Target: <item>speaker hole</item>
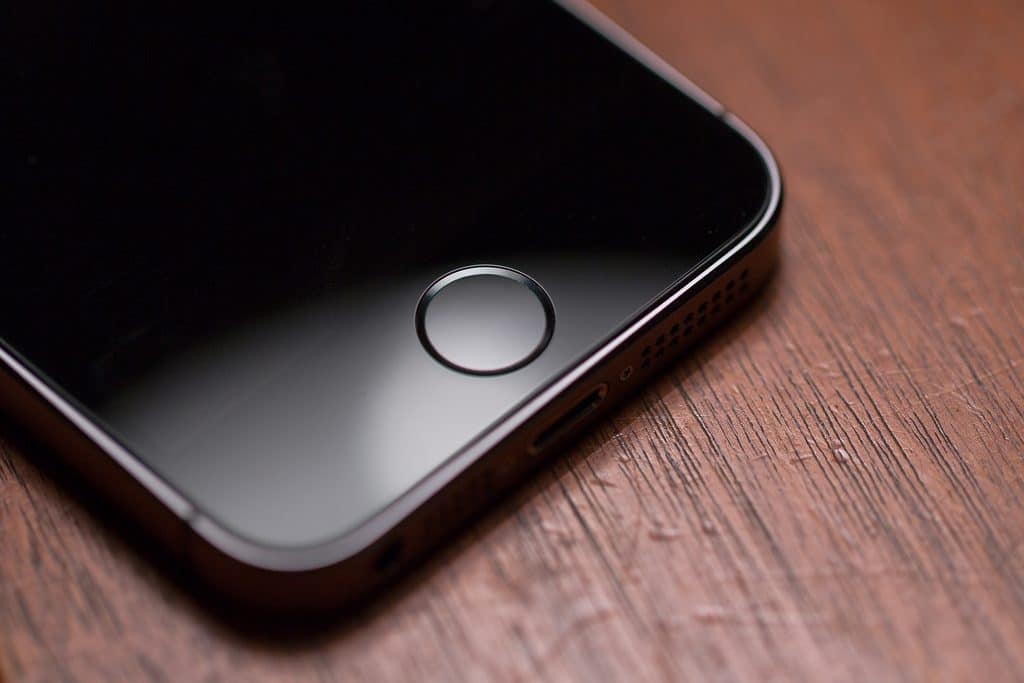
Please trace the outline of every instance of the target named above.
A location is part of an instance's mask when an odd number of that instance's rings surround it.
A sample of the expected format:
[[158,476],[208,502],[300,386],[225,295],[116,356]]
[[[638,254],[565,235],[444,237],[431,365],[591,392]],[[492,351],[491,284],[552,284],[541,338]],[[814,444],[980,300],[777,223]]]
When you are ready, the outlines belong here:
[[400,539],[392,542],[383,549],[374,561],[374,567],[378,572],[386,574],[393,574],[398,568],[400,559],[404,549],[404,545]]

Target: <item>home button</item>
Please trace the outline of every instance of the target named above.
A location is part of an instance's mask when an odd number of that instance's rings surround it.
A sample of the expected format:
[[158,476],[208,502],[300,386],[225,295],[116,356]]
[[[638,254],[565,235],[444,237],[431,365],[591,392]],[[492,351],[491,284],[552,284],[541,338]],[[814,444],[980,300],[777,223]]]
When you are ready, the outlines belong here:
[[511,372],[528,364],[542,353],[553,335],[555,316],[550,298],[537,281],[522,272],[501,266],[479,265],[455,270],[436,280],[421,296],[416,313],[416,329],[423,346],[439,362],[456,371],[476,375],[495,375]]

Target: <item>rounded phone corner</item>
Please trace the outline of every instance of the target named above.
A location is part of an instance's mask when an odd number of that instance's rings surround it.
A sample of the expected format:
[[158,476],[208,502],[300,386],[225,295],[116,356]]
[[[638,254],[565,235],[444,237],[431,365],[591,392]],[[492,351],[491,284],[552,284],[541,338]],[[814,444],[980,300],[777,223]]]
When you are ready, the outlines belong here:
[[755,150],[765,167],[768,178],[768,183],[764,207],[758,219],[752,222],[747,238],[757,240],[777,232],[777,225],[783,202],[783,183],[780,168],[774,154],[758,133],[732,112],[725,111],[720,114],[721,120],[737,133]]
[[191,532],[185,547],[185,563],[204,585],[227,603],[252,611],[285,614],[314,613],[345,606],[369,597],[377,588],[398,575],[403,549],[401,541],[393,538],[389,530],[367,540],[358,528],[320,545],[285,547],[260,544],[228,529],[205,515],[197,514],[188,522]]

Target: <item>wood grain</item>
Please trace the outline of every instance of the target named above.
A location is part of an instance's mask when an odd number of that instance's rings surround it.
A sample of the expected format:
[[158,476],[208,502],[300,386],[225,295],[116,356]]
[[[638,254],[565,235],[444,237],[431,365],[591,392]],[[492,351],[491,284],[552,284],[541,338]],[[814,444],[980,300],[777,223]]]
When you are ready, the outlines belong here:
[[779,156],[787,183],[783,269],[758,305],[657,380],[646,392],[380,601],[340,622],[286,639],[249,635],[210,614],[145,552],[44,467],[45,456],[0,428],[0,672],[10,680],[476,680],[485,679],[1010,680],[1024,677],[1024,71],[1024,5],[1014,0],[813,3],[809,1],[689,3],[664,0],[605,0],[601,6],[761,132]]

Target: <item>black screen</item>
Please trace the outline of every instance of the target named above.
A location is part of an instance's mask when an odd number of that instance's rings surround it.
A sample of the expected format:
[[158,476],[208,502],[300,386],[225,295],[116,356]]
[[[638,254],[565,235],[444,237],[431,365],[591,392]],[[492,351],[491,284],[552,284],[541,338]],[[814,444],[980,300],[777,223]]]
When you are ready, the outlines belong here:
[[[196,505],[230,530],[258,543],[292,547],[324,541],[365,520],[541,386],[562,372],[760,215],[768,192],[767,172],[757,152],[734,130],[554,3],[538,0],[450,2],[353,2],[327,7],[296,4],[156,8],[149,3],[34,3],[8,9],[3,50],[3,176],[8,198],[0,209],[0,338]],[[551,295],[558,321],[550,346],[528,366],[498,377],[470,377],[443,366],[420,348],[412,315],[423,288],[453,267],[492,262],[529,272]]]

